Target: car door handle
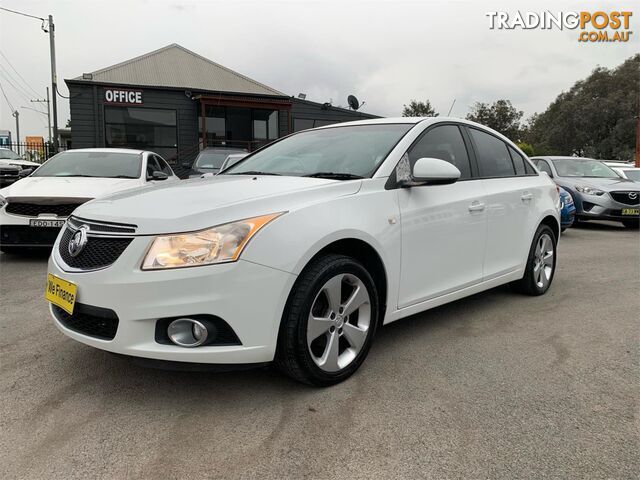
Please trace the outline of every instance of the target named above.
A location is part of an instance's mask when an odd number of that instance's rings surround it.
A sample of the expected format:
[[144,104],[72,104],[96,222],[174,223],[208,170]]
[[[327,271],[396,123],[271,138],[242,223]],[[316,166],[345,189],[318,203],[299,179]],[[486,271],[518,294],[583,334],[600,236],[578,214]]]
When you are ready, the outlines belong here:
[[485,204],[477,201],[473,201],[468,207],[469,212],[482,211],[485,209]]
[[521,200],[524,201],[528,201],[533,199],[533,194],[529,192],[526,192],[521,195]]

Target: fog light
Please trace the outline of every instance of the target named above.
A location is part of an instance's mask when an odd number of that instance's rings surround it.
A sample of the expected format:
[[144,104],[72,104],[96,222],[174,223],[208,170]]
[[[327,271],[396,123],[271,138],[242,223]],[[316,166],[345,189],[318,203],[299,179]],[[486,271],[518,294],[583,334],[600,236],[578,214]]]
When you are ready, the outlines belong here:
[[185,318],[180,318],[170,323],[167,330],[167,334],[170,340],[175,344],[184,347],[196,347],[204,344],[208,336],[208,329],[201,321]]

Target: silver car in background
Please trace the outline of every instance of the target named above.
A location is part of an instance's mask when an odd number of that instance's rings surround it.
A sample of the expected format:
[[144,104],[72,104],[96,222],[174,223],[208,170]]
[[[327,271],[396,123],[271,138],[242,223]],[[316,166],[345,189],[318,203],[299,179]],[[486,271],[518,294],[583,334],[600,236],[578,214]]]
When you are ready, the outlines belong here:
[[545,156],[531,159],[540,171],[546,172],[557,184],[569,192],[575,203],[577,221],[592,220],[608,220],[622,222],[625,227],[637,229],[639,225],[640,213],[640,184],[621,177],[602,161],[587,158],[575,157]]

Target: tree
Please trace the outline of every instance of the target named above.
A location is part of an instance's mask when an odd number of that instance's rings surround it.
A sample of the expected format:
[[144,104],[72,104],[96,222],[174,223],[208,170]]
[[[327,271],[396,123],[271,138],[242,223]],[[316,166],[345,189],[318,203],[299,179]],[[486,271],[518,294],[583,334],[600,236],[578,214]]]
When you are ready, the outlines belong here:
[[518,142],[517,145],[526,155],[530,157],[535,155],[533,146],[531,144],[524,142]]
[[513,141],[519,140],[521,129],[520,121],[524,113],[516,109],[509,100],[499,100],[490,105],[486,103],[478,102],[475,103],[466,117],[469,120],[479,123],[495,130],[501,133]]
[[426,102],[411,100],[408,106],[403,104],[403,108],[402,117],[437,117],[439,114],[435,112],[429,100],[424,101]]
[[638,85],[638,73],[640,69],[640,55],[635,55],[616,68],[612,69],[597,67],[586,79],[576,82],[570,90],[559,95],[544,112],[532,116],[528,122],[528,127],[524,140],[532,144],[538,155],[576,155],[604,159],[632,160],[635,153],[636,127],[640,102],[640,95]]

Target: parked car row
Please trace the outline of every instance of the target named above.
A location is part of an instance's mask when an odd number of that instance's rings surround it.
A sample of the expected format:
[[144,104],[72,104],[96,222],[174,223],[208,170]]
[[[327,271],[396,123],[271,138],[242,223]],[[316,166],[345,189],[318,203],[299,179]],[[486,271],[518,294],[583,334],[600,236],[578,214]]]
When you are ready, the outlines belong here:
[[[640,183],[624,178],[604,162],[588,158],[547,156],[545,157],[533,157],[532,160],[539,170],[546,173],[571,196],[576,210],[575,215],[575,221],[600,220],[620,221],[627,228],[637,229],[639,225],[640,211]],[[635,171],[629,167],[624,170]]]
[[368,120],[305,130],[279,140],[254,153],[224,149],[204,149],[192,167],[192,180],[181,182],[164,159],[150,151],[115,149],[70,150],[56,155],[25,178],[0,191],[0,247],[5,253],[28,247],[53,245],[45,294],[56,326],[71,338],[97,348],[154,361],[239,365],[273,362],[292,378],[314,385],[330,385],[348,378],[364,361],[378,326],[507,282],[528,295],[544,295],[553,280],[559,233],[577,221],[592,219],[616,220],[637,229],[640,185],[618,174],[602,161],[571,157],[534,157],[531,161],[507,138],[474,122],[436,117]]

